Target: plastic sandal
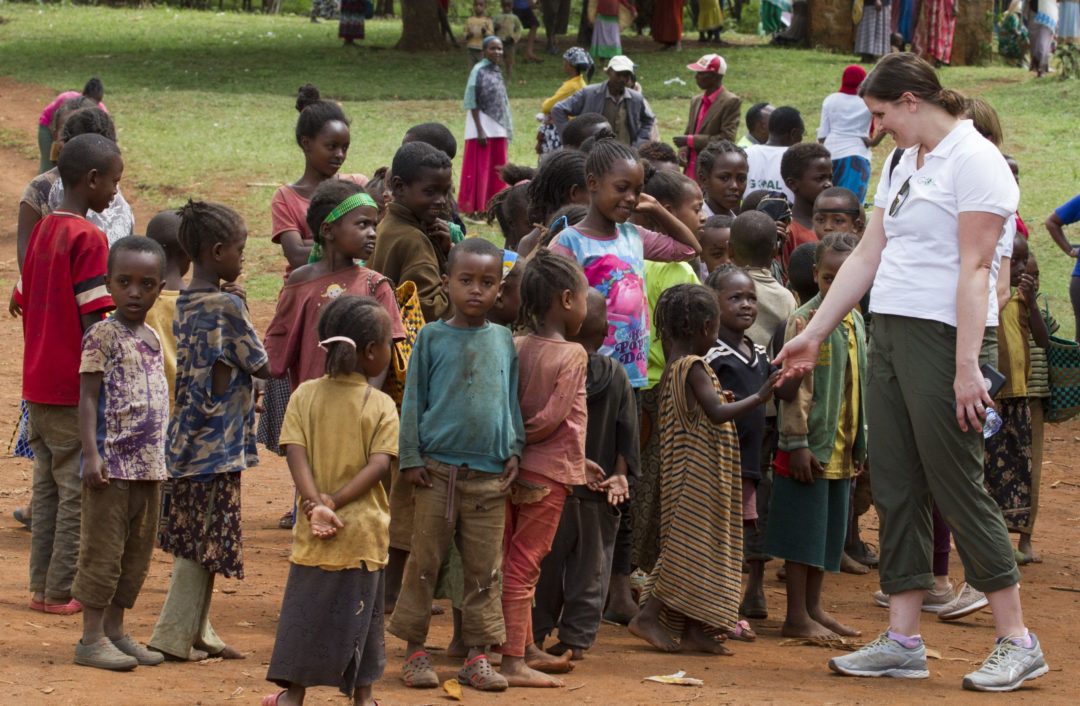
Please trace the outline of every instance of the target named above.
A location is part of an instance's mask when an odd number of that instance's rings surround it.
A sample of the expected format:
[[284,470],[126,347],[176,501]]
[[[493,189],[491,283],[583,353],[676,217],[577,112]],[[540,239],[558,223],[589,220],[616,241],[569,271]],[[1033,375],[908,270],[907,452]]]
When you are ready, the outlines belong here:
[[278,693],[264,696],[260,702],[261,706],[278,706],[279,700],[282,695],[286,693],[286,690],[283,690]]
[[45,603],[42,601],[36,601],[31,599],[28,605],[29,609],[39,612],[45,612]]
[[77,600],[73,598],[66,603],[53,605],[45,603],[44,608],[44,612],[49,614],[62,615],[73,615],[82,611],[84,606]]
[[417,651],[406,660],[403,666],[401,678],[405,685],[410,688],[436,688],[439,684],[438,674],[434,671],[430,655],[425,651]]
[[480,654],[467,661],[458,674],[457,680],[461,683],[481,691],[501,692],[508,688],[507,680],[501,675],[495,672],[485,654]]
[[752,629],[749,623],[745,620],[739,619],[733,629],[727,634],[730,639],[745,642],[754,642],[756,639],[756,634]]

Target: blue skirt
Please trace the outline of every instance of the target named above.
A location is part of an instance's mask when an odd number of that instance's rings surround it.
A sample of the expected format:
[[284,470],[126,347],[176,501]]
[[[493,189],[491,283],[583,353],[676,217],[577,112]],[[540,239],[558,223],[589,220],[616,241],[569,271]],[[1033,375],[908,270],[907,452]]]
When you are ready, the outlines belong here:
[[856,194],[860,204],[864,203],[866,196],[871,173],[871,165],[868,159],[856,156],[851,156],[832,161],[833,169],[832,181],[834,186],[846,188]]

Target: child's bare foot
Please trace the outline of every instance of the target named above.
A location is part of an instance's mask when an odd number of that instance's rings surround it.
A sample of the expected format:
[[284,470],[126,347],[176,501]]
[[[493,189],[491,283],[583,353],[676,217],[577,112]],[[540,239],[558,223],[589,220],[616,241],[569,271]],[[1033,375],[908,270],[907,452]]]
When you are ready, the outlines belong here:
[[1041,558],[1034,552],[1030,534],[1021,534],[1020,537],[1016,554],[1016,559],[1018,564],[1023,565],[1034,563],[1041,563]]
[[548,654],[556,656],[561,656],[567,652],[571,652],[571,661],[580,661],[585,659],[585,652],[584,648],[574,647],[560,641],[546,650]]
[[869,573],[870,569],[868,566],[861,564],[845,552],[842,554],[841,565],[841,572],[857,575],[864,575]]
[[607,605],[603,616],[604,620],[623,625],[628,625],[638,612],[638,604],[634,601],[631,587],[630,576],[619,574],[612,574],[607,599]]
[[245,655],[234,648],[227,645],[217,653],[209,653],[209,657],[221,658],[227,660],[242,660],[246,658]]
[[727,639],[722,635],[713,636],[706,633],[699,622],[687,619],[687,623],[680,642],[680,652],[702,652],[708,654],[727,656],[734,654],[722,644]]
[[802,638],[814,640],[833,640],[839,637],[837,633],[812,619],[808,616],[804,616],[800,619],[788,616],[782,626],[781,631],[782,637],[797,638]]
[[561,655],[555,655],[544,652],[534,645],[528,645],[526,649],[525,659],[527,666],[539,672],[550,674],[564,674],[573,671],[575,665],[571,662],[571,653],[565,652]]
[[504,655],[500,672],[510,687],[541,688],[559,688],[564,686],[563,680],[548,675],[534,669],[527,664],[524,658],[518,657],[509,657]]
[[679,645],[656,620],[639,613],[629,622],[628,629],[632,634],[644,640],[660,651],[667,652],[674,652],[679,650]]
[[861,636],[861,632],[855,629],[841,623],[819,606],[818,608],[809,610],[809,614],[812,620],[829,630],[840,636],[853,637]]

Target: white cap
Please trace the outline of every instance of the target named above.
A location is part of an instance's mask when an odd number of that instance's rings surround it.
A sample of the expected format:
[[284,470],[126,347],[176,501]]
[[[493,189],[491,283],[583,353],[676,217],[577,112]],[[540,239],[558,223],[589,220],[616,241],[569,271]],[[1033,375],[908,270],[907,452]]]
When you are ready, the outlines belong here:
[[609,60],[605,69],[605,71],[610,70],[617,73],[626,72],[635,73],[635,65],[626,55],[616,55]]
[[695,72],[707,72],[722,75],[726,75],[727,64],[723,57],[717,54],[706,54],[699,59],[694,63],[687,65],[688,69]]

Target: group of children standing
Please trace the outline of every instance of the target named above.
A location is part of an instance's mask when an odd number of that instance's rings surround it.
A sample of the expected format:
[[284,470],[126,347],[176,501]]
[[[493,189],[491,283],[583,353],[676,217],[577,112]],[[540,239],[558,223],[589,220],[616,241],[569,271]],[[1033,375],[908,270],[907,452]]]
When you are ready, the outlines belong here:
[[[85,615],[75,662],[118,671],[172,660],[243,657],[217,635],[208,619],[215,575],[242,578],[241,473],[256,463],[254,381],[272,378],[282,387],[278,440],[296,487],[293,550],[267,679],[282,687],[264,706],[298,705],[309,686],[331,685],[365,706],[385,666],[384,628],[407,643],[401,677],[408,687],[431,688],[441,683],[425,644],[435,597],[453,598],[458,681],[481,690],[554,686],[596,640],[602,616],[617,621],[658,650],[728,654],[724,641],[757,639],[748,620],[767,617],[763,567],[770,556],[784,560],[788,593],[783,635],[816,638],[858,635],[822,607],[823,573],[838,571],[850,540],[852,486],[866,479],[866,331],[860,306],[827,337],[813,374],[783,382],[769,360],[813,315],[862,233],[863,206],[851,191],[830,186],[829,152],[817,144],[785,148],[778,166],[793,205],[778,190],[746,192],[751,160],[733,142],[714,141],[698,155],[696,181],[656,149],[653,161],[602,133],[546,155],[531,178],[500,195],[500,204],[522,203],[530,218],[502,247],[462,233],[450,192],[453,137],[429,123],[409,130],[391,165],[371,178],[337,174],[348,152],[349,123],[342,110],[308,92],[298,104],[297,142],[306,157],[303,177],[274,196],[274,233],[289,264],[273,321],[260,339],[239,286],[248,229],[235,210],[199,200],[153,218],[144,237],[126,237],[111,245],[85,215],[109,206],[124,168],[116,142],[95,133],[69,139],[58,155],[65,200],[31,234],[16,298],[25,326],[24,386],[37,458],[31,575],[32,609]],[[1011,382],[999,406],[1007,430],[988,445],[988,483],[1008,477],[1017,452],[1030,465],[1034,388],[1024,384],[1047,334],[1026,249],[1018,239],[1011,264],[1014,287],[1002,316],[1001,361]],[[124,615],[139,594],[155,540],[175,557],[169,592],[147,648],[125,634]],[[82,502],[77,571],[57,553],[57,503]],[[1003,480],[999,501],[1017,528],[1029,527],[1034,513]],[[778,108],[776,135],[802,128]],[[633,569],[645,575],[633,596]]]

